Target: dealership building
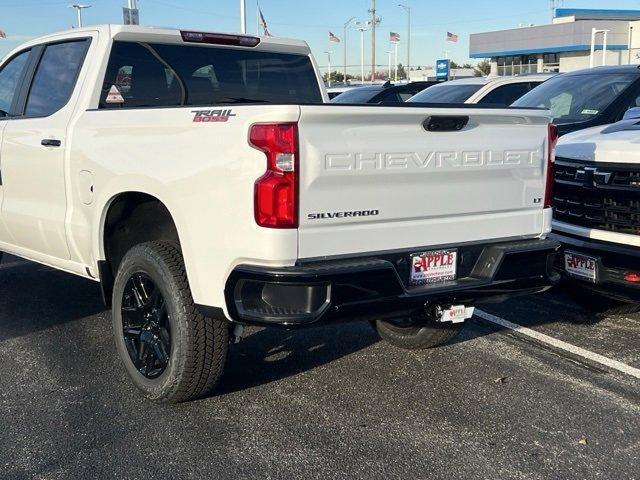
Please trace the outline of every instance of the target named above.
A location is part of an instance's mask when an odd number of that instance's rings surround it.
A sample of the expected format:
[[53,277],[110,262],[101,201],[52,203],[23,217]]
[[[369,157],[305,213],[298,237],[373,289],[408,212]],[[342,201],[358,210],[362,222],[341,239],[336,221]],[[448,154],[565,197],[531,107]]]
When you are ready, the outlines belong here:
[[[592,60],[594,65],[614,65],[634,63],[640,63],[640,10],[602,10],[558,8],[555,13],[552,25],[528,26],[512,29],[472,34],[470,38],[470,58],[491,60],[491,75],[513,75],[529,73],[564,72],[590,67],[591,58],[592,38],[594,38],[595,52]],[[606,56],[604,53],[605,33],[606,31]],[[594,29],[598,32],[592,37]]]

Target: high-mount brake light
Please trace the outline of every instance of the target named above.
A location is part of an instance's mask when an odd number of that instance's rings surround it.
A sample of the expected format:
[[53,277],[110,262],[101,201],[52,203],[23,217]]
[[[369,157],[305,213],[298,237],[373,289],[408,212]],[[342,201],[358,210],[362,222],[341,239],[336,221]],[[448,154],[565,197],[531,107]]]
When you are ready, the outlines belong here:
[[243,35],[236,35],[188,31],[181,31],[182,40],[186,42],[237,46],[254,47],[260,43],[260,39],[261,38]]
[[265,153],[267,160],[267,168],[265,174],[256,181],[254,188],[254,214],[256,223],[260,226],[270,228],[298,228],[298,129],[296,123],[277,123],[273,124],[255,124],[250,127],[249,142],[251,146]]
[[548,129],[548,148],[546,182],[544,200],[544,208],[551,208],[553,204],[554,176],[555,155],[556,149],[556,145],[558,141],[558,130],[557,126],[553,124],[549,124]]

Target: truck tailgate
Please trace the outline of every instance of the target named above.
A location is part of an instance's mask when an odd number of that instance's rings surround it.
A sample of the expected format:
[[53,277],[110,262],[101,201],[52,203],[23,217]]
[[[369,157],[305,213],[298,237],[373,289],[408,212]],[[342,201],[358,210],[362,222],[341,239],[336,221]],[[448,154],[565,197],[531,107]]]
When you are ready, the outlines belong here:
[[[302,107],[299,122],[300,160],[300,189],[299,258],[311,258],[430,246],[449,245],[483,240],[540,236],[549,226],[549,213],[543,213],[549,116],[547,111],[511,109],[315,105]],[[446,131],[448,122],[468,121],[462,129]],[[428,131],[430,121],[440,130]]]

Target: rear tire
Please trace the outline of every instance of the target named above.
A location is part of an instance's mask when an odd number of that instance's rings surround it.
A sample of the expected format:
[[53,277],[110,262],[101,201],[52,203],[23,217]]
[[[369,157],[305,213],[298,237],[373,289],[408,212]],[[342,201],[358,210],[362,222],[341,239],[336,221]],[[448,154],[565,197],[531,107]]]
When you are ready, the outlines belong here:
[[207,318],[198,311],[192,298],[180,249],[175,244],[167,242],[149,242],[134,246],[126,253],[119,266],[113,289],[113,327],[117,351],[132,381],[148,399],[159,402],[174,403],[195,399],[211,393],[220,379],[226,360],[229,341],[229,326],[226,320]]
[[372,323],[372,325],[383,340],[399,348],[409,350],[420,350],[438,347],[447,343],[457,336],[464,326],[464,323],[438,323],[427,317],[401,319],[388,321],[384,320],[378,320]]

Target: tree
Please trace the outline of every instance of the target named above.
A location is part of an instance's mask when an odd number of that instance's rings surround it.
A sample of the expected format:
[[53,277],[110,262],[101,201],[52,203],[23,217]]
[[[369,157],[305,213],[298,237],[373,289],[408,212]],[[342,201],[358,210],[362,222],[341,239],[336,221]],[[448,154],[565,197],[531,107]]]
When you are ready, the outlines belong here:
[[486,76],[490,74],[491,70],[491,64],[489,60],[485,59],[477,64],[475,68],[475,75],[478,76]]
[[[335,71],[335,70],[330,72],[330,80],[333,82],[343,82],[344,80],[344,76],[343,72]],[[330,81],[329,80],[329,74],[324,72],[323,79],[326,82]],[[352,76],[348,76],[349,79]]]
[[398,72],[398,79],[407,79],[407,74],[405,70],[405,68],[402,64],[398,64],[397,70]]

